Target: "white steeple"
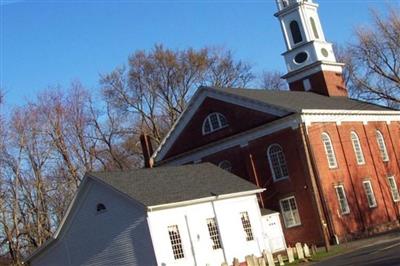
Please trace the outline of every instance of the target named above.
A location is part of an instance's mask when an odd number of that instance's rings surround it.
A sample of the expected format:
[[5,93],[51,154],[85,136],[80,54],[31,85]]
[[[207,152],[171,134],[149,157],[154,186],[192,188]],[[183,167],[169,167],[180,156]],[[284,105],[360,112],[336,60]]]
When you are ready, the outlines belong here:
[[326,41],[322,28],[318,14],[317,9],[319,5],[312,0],[277,0],[278,11],[275,15],[280,21],[287,50],[283,55],[285,59],[288,72],[284,77],[289,83],[301,80],[306,77],[319,71],[327,71],[341,73],[343,64],[337,63],[333,50],[332,44]]

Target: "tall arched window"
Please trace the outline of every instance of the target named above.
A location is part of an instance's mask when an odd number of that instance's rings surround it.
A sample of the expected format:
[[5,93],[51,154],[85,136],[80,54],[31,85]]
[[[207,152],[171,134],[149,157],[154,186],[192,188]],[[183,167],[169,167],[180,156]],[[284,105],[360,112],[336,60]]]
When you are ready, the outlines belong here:
[[274,181],[276,181],[287,178],[288,176],[288,169],[286,163],[285,157],[282,149],[280,145],[276,144],[271,144],[273,145],[270,145],[267,151],[269,163],[273,177]]
[[365,164],[365,161],[361,145],[358,135],[353,131],[351,133],[351,139],[352,143],[356,158],[358,165]]
[[303,41],[302,36],[299,25],[297,21],[294,20],[290,22],[290,28],[292,36],[292,37],[294,44],[295,44],[299,43]]
[[331,140],[328,134],[324,132],[323,134],[322,132],[322,139],[324,146],[326,154],[329,167],[330,168],[335,168],[337,167],[337,163],[335,154]]
[[383,135],[378,129],[376,132],[376,135],[378,146],[382,160],[386,162],[387,161],[389,161],[389,158],[385,142]]
[[318,32],[314,18],[310,17],[310,21],[314,36],[316,39],[319,39],[319,35]]
[[204,120],[202,129],[203,135],[213,132],[228,126],[228,124],[226,118],[220,113],[211,113]]

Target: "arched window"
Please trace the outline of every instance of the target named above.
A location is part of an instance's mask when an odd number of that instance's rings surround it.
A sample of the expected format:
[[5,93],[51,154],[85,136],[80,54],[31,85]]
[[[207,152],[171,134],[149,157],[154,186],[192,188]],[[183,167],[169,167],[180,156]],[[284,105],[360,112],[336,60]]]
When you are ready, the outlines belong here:
[[229,172],[233,171],[232,170],[232,165],[230,161],[226,160],[222,161],[218,164],[218,168],[219,166],[220,168]]
[[382,160],[386,162],[387,161],[389,161],[389,158],[385,142],[383,135],[378,129],[376,132],[376,135],[378,146]]
[[351,139],[353,147],[357,161],[358,165],[365,164],[365,161],[361,145],[358,135],[353,131],[351,133]]
[[326,154],[329,167],[330,168],[335,168],[337,167],[337,163],[335,154],[331,140],[328,134],[326,133],[322,133],[322,139],[324,146]]
[[295,44],[299,43],[303,41],[302,36],[300,29],[300,28],[297,21],[293,20],[290,24],[290,28],[292,36],[292,37],[294,44]]
[[98,203],[96,207],[97,214],[98,213],[106,211],[106,208],[104,204],[100,203]]
[[316,39],[319,39],[319,35],[318,32],[314,18],[310,17],[310,21],[314,36]]
[[202,129],[203,135],[213,132],[228,126],[228,124],[226,118],[220,113],[212,113],[208,115],[205,120],[204,120]]
[[273,177],[274,181],[276,181],[287,178],[288,176],[288,170],[285,157],[282,149],[280,145],[276,144],[271,144],[273,145],[270,145],[267,151],[269,163]]

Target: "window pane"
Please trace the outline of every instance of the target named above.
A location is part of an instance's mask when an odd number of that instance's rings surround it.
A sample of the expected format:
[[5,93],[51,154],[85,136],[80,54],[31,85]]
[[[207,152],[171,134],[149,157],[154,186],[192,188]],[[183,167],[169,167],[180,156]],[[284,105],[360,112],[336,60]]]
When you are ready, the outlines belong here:
[[239,214],[241,214],[241,217],[242,225],[246,235],[246,240],[249,241],[250,241],[254,239],[252,232],[251,224],[249,218],[248,214],[247,212],[243,212]]
[[168,226],[168,230],[171,244],[173,253],[175,259],[179,259],[184,258],[184,254],[183,250],[182,243],[178,227],[177,225],[171,225],[173,226]]
[[212,241],[212,247],[214,250],[219,249],[221,248],[220,237],[218,229],[216,223],[216,219],[214,218],[211,218],[207,219],[207,225],[210,237]]
[[289,173],[288,174],[288,169],[286,163],[285,157],[282,149],[279,145],[275,144],[272,144],[268,149],[268,157],[270,165],[274,180],[276,180],[288,177]]
[[345,193],[344,188],[343,186],[337,186],[336,189],[336,191],[339,203],[340,210],[342,214],[346,214],[350,212],[347,200]]
[[353,146],[354,151],[356,156],[357,163],[360,164],[364,164],[365,162],[365,161],[361,146],[358,136],[355,132],[351,132],[351,138]]
[[324,146],[328,162],[329,168],[336,168],[337,166],[336,158],[335,155],[331,140],[328,134],[324,133],[322,135],[322,139]]
[[376,135],[378,146],[382,160],[385,161],[389,161],[389,159],[385,143],[382,133],[380,131],[376,131]]
[[372,188],[371,182],[369,181],[364,181],[363,183],[369,207],[376,207],[376,201]]
[[391,191],[393,200],[395,201],[399,201],[400,200],[400,196],[398,191],[396,182],[394,177],[392,176],[390,177],[388,177],[389,184]]
[[290,197],[285,199],[280,200],[281,210],[282,216],[284,220],[285,226],[288,228],[301,224],[300,218],[295,199],[294,197]]

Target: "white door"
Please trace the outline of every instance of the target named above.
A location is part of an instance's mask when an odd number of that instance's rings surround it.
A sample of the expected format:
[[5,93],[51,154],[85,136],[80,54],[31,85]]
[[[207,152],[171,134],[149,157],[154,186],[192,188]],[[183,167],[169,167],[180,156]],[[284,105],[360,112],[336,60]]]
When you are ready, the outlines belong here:
[[286,249],[286,244],[279,216],[279,213],[267,215],[262,217],[263,222],[266,236],[265,237],[266,245],[267,243],[270,248],[272,253],[280,251]]

